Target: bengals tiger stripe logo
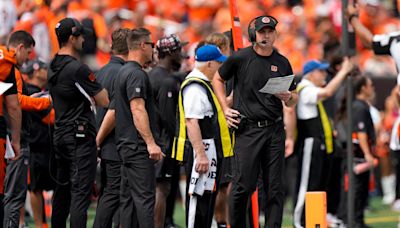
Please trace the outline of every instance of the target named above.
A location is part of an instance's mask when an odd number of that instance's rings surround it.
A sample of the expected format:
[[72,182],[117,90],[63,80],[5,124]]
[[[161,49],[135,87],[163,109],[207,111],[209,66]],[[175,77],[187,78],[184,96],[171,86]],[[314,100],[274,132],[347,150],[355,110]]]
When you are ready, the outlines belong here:
[[96,79],[94,74],[92,73],[90,73],[89,78],[90,81],[95,82]]

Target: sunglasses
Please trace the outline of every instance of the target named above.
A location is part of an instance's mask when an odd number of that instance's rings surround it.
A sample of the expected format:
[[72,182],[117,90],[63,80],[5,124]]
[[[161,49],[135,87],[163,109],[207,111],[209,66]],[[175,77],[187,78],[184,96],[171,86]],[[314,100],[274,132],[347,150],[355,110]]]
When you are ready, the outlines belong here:
[[155,43],[153,42],[143,42],[146,44],[150,44],[153,49],[154,49],[155,45]]

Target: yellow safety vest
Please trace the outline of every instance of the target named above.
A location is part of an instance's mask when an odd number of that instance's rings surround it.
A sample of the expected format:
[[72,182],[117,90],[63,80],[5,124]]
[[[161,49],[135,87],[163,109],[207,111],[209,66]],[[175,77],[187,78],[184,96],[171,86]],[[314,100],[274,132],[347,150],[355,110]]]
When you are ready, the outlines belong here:
[[[182,92],[185,87],[192,83],[196,83],[202,86],[206,89],[208,96],[213,107],[214,113],[213,118],[217,118],[218,122],[218,126],[214,129],[209,129],[216,131],[218,137],[214,138],[217,148],[217,152],[222,151],[224,157],[228,157],[233,156],[233,148],[230,135],[227,123],[225,117],[217,98],[214,93],[211,87],[211,84],[202,79],[194,77],[186,79],[182,84],[180,89],[178,101],[177,122],[177,127],[176,129],[177,135],[174,140],[172,151],[172,158],[173,158],[182,163],[185,159],[185,153],[188,148],[187,144],[190,143],[187,137],[186,121],[185,116],[183,104],[183,99]],[[217,146],[220,145],[220,148]]]
[[[326,111],[321,100],[317,104],[319,115],[321,122],[324,134],[326,150],[327,154],[331,154],[332,153],[334,148],[333,141],[333,136],[332,132],[333,132],[331,123],[326,113]],[[297,91],[300,96],[300,91],[306,87],[306,85],[301,85],[297,86]]]

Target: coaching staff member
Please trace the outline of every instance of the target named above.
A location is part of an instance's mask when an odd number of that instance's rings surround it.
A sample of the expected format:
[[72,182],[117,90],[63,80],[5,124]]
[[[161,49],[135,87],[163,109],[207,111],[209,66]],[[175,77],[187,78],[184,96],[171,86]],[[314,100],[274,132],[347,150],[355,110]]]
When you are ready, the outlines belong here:
[[[115,133],[117,148],[123,163],[122,171],[123,175],[127,177],[128,183],[128,189],[132,198],[134,209],[133,220],[137,219],[139,227],[154,227],[155,182],[155,177],[154,162],[162,159],[163,154],[156,142],[157,137],[159,134],[157,129],[155,107],[152,89],[148,75],[143,69],[144,65],[152,61],[154,44],[151,40],[149,31],[144,28],[138,28],[132,30],[128,36],[127,42],[129,50],[127,63],[121,68],[118,74],[114,85],[115,95],[113,102],[115,101],[116,124]],[[130,225],[125,224],[122,218],[121,223],[121,227],[130,227]]]
[[66,227],[66,221],[69,213],[71,227],[86,227],[87,213],[90,202],[91,188],[95,178],[96,170],[96,159],[97,149],[95,140],[96,134],[95,120],[93,112],[94,108],[89,99],[94,101],[98,106],[107,107],[109,102],[107,91],[96,82],[95,77],[87,65],[80,63],[78,59],[84,40],[83,36],[84,30],[82,26],[76,19],[70,18],[63,18],[56,26],[55,30],[60,47],[59,51],[51,62],[49,69],[48,76],[49,91],[52,98],[56,116],[53,141],[54,143],[57,166],[57,184],[53,198],[52,227]]
[[[284,197],[283,180],[285,144],[285,133],[283,121],[283,107],[282,102],[289,107],[294,106],[298,99],[294,82],[290,87],[289,91],[272,95],[258,92],[269,79],[293,74],[291,66],[288,60],[274,49],[273,45],[277,35],[275,28],[278,22],[273,16],[261,16],[254,19],[249,25],[249,36],[254,45],[241,50],[230,57],[220,68],[213,80],[213,87],[224,111],[228,124],[232,127],[238,128],[236,132],[236,142],[234,150],[238,159],[238,173],[234,180],[230,203],[230,223],[232,227],[246,227],[246,207],[249,197],[256,188],[257,178],[261,167],[263,175],[262,179],[266,187],[267,205],[266,216],[266,227],[272,228],[281,227]],[[232,109],[227,106],[224,82],[232,77],[235,81],[234,92],[234,105]]]
[[[101,159],[101,191],[97,207],[94,227],[112,227],[113,217],[119,207],[121,175],[121,170],[122,162],[117,152],[117,148],[115,142],[115,134],[114,130],[115,124],[115,110],[104,108],[98,108],[98,114],[96,117],[97,126],[99,130],[96,138],[96,142],[99,149],[99,156]],[[124,65],[128,55],[128,49],[126,40],[130,30],[125,28],[126,29],[118,29],[113,32],[111,37],[112,41],[111,49],[113,54],[108,64],[103,67],[100,71],[96,73],[96,78],[99,83],[106,88],[110,95],[111,98],[114,93],[114,83],[118,72],[122,67]]]

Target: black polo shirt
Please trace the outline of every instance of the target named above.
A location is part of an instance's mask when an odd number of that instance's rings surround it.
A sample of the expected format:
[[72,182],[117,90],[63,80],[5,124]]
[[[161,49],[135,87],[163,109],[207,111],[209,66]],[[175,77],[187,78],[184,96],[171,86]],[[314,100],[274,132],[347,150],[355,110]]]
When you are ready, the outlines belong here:
[[[123,59],[115,56],[111,56],[109,63],[107,64],[96,73],[96,79],[108,92],[111,100],[114,93],[114,82],[118,72],[125,63]],[[118,155],[116,146],[115,141],[115,131],[113,130],[104,140],[102,146],[101,144],[100,157],[103,159],[114,161],[121,161]],[[106,113],[108,108],[97,107],[96,123],[97,129],[99,129]]]
[[165,68],[158,66],[149,71],[149,77],[151,84],[153,92],[155,103],[156,108],[159,120],[160,139],[166,147],[167,153],[171,153],[173,139],[175,134],[176,114],[176,110],[178,101],[178,97],[180,88],[180,81],[175,77]]
[[91,110],[91,104],[87,98],[79,91],[75,83],[78,83],[86,92],[91,97],[92,97],[99,93],[102,89],[101,85],[96,82],[94,75],[87,65],[81,63],[73,57],[68,55],[56,55],[49,66],[48,77],[48,81],[49,91],[52,98],[56,116],[55,123],[55,130],[54,135],[56,140],[66,135],[75,135],[75,128],[74,130],[75,121],[87,121],[89,133],[95,135],[96,133],[94,113]]
[[[370,146],[371,146],[375,145],[376,141],[375,129],[373,124],[372,117],[371,117],[369,105],[364,101],[356,99],[353,103],[353,114],[352,118],[353,122],[353,133],[362,132],[366,133],[368,137],[368,142]],[[357,144],[354,149],[356,158],[357,157],[364,157],[363,153],[361,149]]]
[[[219,69],[219,73],[223,79],[227,81],[233,77],[234,81],[234,109],[237,109],[240,113],[253,120],[267,120],[272,121],[283,116],[283,109],[281,100],[272,94],[266,94],[259,92],[270,78],[291,75],[293,72],[289,61],[275,50],[274,50],[270,56],[263,56],[256,54],[252,46],[243,49],[230,56]],[[296,89],[296,85],[294,81],[290,88],[291,91]]]
[[115,92],[114,101],[116,116],[116,124],[115,133],[117,149],[123,161],[131,160],[134,156],[136,152],[147,152],[147,145],[136,128],[133,119],[130,107],[130,100],[137,98],[142,98],[145,102],[145,106],[149,119],[150,126],[153,136],[157,143],[158,136],[157,121],[157,117],[154,104],[153,94],[148,75],[142,68],[139,63],[132,61],[128,61],[120,70],[115,81],[115,86],[114,84]]
[[[47,110],[45,110],[34,112],[29,112],[31,120],[31,127],[32,131],[28,139],[30,147],[30,151],[36,153],[50,153],[49,145],[51,145],[50,136],[53,126],[45,124],[42,120],[47,116],[48,116],[52,109],[50,106]],[[30,95],[41,92],[43,90],[36,86],[27,83],[26,86],[27,91],[27,95]]]

